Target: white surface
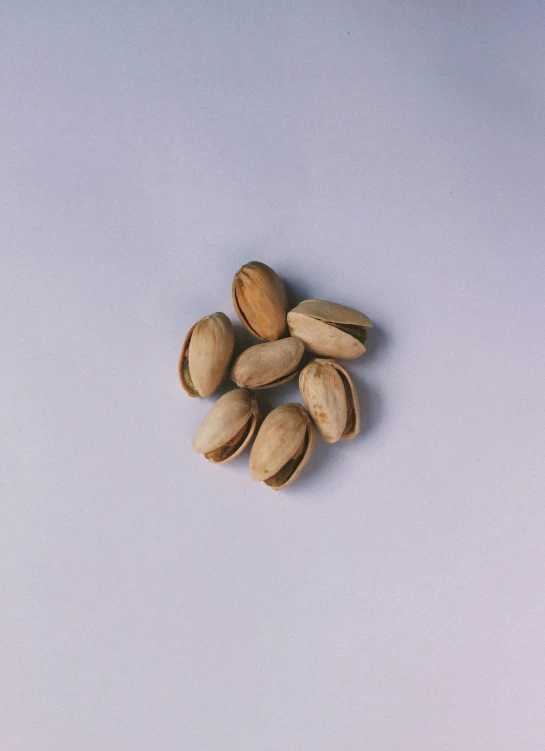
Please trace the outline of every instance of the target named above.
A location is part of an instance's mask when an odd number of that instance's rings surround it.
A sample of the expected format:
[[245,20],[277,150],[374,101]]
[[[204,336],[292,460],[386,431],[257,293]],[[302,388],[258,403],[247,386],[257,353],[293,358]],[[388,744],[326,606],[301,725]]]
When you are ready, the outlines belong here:
[[[10,1],[2,5],[0,120],[2,460],[0,742],[5,751],[247,751],[436,751],[538,749],[544,739],[544,531],[543,450],[545,399],[543,390],[545,19],[542,3],[280,2],[35,3]],[[357,441],[319,449],[293,489],[278,494],[249,482],[246,456],[222,469],[190,452],[190,439],[212,400],[189,400],[175,379],[178,351],[187,328],[204,314],[221,309],[235,319],[230,300],[230,278],[242,263],[256,258],[270,263],[299,296],[324,297],[361,308],[380,328],[369,355],[349,367],[367,396],[368,428]],[[271,402],[297,397],[294,385],[276,393]]]

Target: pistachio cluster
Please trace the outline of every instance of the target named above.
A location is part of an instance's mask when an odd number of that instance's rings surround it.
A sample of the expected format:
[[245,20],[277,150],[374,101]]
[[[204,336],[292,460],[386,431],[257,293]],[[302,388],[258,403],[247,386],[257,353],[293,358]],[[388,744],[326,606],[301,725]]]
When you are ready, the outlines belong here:
[[[287,294],[282,280],[270,267],[260,262],[251,262],[243,266],[234,277],[232,288],[233,306],[244,327],[261,342],[244,350],[233,362],[235,335],[232,323],[224,313],[218,312],[204,317],[191,327],[183,342],[179,363],[179,376],[184,389],[191,397],[206,397],[212,395],[229,374],[237,388],[221,396],[208,413],[194,436],[192,447],[214,464],[226,463],[240,454],[256,436],[249,457],[250,475],[255,482],[262,482],[276,490],[284,488],[296,479],[310,458],[315,442],[315,427],[326,443],[353,438],[360,432],[360,411],[356,389],[348,372],[335,358],[354,359],[364,354],[367,331],[373,325],[364,314],[340,304],[316,299],[305,300],[289,311]],[[298,403],[281,404],[267,415],[259,427],[260,409],[252,391],[276,387],[294,378],[299,373],[299,388],[305,407]],[[301,368],[306,350],[317,356]]]

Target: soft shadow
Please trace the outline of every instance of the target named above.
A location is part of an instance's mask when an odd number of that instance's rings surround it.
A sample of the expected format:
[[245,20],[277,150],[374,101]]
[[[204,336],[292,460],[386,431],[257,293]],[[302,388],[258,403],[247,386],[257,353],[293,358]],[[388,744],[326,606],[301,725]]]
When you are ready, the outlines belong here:
[[206,399],[209,405],[210,409],[216,401],[222,396],[228,392],[236,388],[236,384],[233,383],[228,374],[214,394]]
[[367,337],[365,344],[366,350],[362,358],[362,363],[375,362],[384,357],[391,345],[391,339],[390,335],[380,323],[373,318],[371,318],[374,327],[368,330]]
[[340,444],[327,444],[316,430],[316,436],[314,450],[307,464],[303,469],[300,476],[294,481],[293,485],[287,487],[283,493],[288,494],[295,498],[298,496],[305,496],[305,498],[299,498],[296,500],[312,500],[314,503],[314,497],[310,498],[308,495],[309,491],[316,491],[316,483],[324,483],[321,487],[325,486],[325,478],[335,472],[335,467],[338,466],[338,457],[336,453]]
[[246,349],[254,345],[262,343],[262,342],[252,335],[240,322],[232,320],[233,327],[235,334],[235,343],[233,359],[231,365],[233,364],[235,359]]
[[[316,430],[316,441],[313,453],[308,463],[293,485],[282,491],[283,497],[289,497],[296,502],[314,502],[318,482],[318,487],[326,487],[329,479],[333,475],[337,475],[341,464],[339,452],[343,452],[348,444],[355,447],[363,443],[380,428],[384,414],[384,402],[382,392],[376,387],[366,382],[351,369],[350,374],[357,392],[360,405],[361,421],[360,434],[350,441],[341,440],[334,444],[326,444]],[[337,488],[339,481],[337,476],[333,487]]]
[[288,298],[288,309],[291,310],[304,300],[313,298],[310,290],[304,282],[292,277],[289,282],[286,279],[286,275],[284,275],[279,270],[279,273],[285,286]]
[[252,389],[252,394],[257,401],[260,409],[260,424],[264,419],[278,404],[278,400],[275,396],[272,389]]
[[360,406],[360,416],[361,422],[360,435],[352,440],[356,441],[364,439],[379,428],[383,416],[384,408],[384,402],[382,393],[377,387],[366,382],[359,376],[351,372],[350,374],[357,393]]
[[274,409],[280,405],[293,402],[297,402],[302,403],[302,401],[298,386],[298,376],[285,383],[273,388],[252,390],[252,394],[257,400],[260,407],[260,413],[263,419]]

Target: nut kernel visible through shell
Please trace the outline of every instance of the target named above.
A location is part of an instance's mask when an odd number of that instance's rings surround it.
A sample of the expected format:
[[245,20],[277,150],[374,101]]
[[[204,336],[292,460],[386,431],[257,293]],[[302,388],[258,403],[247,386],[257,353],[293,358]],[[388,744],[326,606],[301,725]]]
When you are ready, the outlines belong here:
[[213,394],[224,379],[234,351],[234,331],[231,321],[224,313],[218,312],[201,319],[188,331],[183,343],[179,363],[179,377],[184,390],[191,396],[207,397]]
[[265,419],[258,433],[250,454],[250,473],[253,480],[257,482],[262,481],[275,490],[279,490],[290,484],[297,478],[309,459],[313,449],[315,440],[315,433],[309,415],[299,403],[282,404],[271,412]]
[[255,433],[259,416],[259,408],[257,402],[247,389],[236,389],[225,394],[213,405],[199,427],[192,442],[194,450],[205,455],[207,459],[213,463],[225,463],[232,460],[241,453],[248,444]]
[[354,359],[365,352],[365,343],[368,329],[373,325],[365,315],[351,308],[339,304],[321,300],[305,300],[288,313],[288,325],[291,335],[301,339],[309,350],[317,354],[348,359]]

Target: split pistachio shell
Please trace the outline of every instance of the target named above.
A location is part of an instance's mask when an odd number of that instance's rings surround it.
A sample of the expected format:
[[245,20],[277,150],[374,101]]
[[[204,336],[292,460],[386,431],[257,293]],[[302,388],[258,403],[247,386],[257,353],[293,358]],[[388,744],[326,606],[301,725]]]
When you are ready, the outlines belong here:
[[273,269],[260,262],[250,262],[242,267],[234,277],[232,288],[233,305],[242,323],[248,331],[262,341],[272,341],[277,340],[286,332],[287,326],[286,316],[288,307],[286,290],[282,281]]
[[335,360],[317,358],[309,363],[300,373],[299,382],[300,391],[306,406],[312,417],[320,434],[327,443],[333,443],[342,438],[347,439],[353,438],[360,432],[360,416],[358,396],[352,380],[346,370]]
[[290,333],[303,341],[307,348],[314,353],[330,357],[336,357],[344,359],[355,359],[365,352],[365,342],[368,330],[373,325],[365,315],[351,308],[335,303],[319,300],[305,300],[290,312],[287,317]]
[[309,415],[300,403],[291,403],[281,405],[275,409],[265,418],[250,452],[250,474],[254,482],[263,481],[275,490],[281,489],[292,483],[298,476],[310,457],[314,446],[315,434]]
[[235,361],[231,371],[231,378],[238,386],[254,389],[270,388],[286,382],[295,376],[299,365],[304,354],[304,344],[298,339],[289,337],[276,341],[255,345],[242,352]]
[[214,463],[225,463],[232,460],[241,453],[248,444],[255,432],[259,415],[259,409],[255,399],[247,389],[236,389],[225,394],[213,405],[195,434],[192,445],[196,452],[204,454],[207,459]]
[[217,312],[203,318],[189,330],[183,344],[179,364],[179,373],[182,386],[190,396],[206,397],[212,395],[224,379],[232,357],[234,348],[234,332],[232,324],[228,317],[222,312]]

